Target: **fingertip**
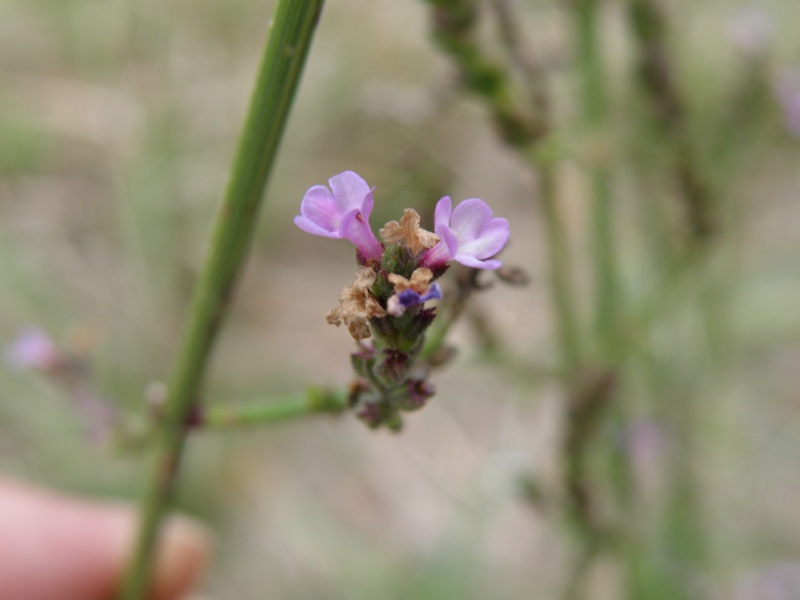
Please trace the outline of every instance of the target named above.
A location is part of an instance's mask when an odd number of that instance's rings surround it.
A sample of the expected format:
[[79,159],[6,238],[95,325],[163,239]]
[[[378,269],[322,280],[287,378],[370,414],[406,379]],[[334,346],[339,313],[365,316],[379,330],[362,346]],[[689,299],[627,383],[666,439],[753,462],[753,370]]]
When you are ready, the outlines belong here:
[[[0,572],[0,599],[51,600],[103,600],[114,597],[122,580],[133,545],[139,520],[134,508],[125,504],[81,499],[0,477]],[[187,517],[173,516],[165,520],[154,567],[152,590],[148,600],[177,600],[189,592],[199,579],[209,560],[212,536],[205,527]]]
[[168,518],[163,526],[162,535],[156,562],[152,590],[152,600],[177,600],[190,591],[203,573],[210,559],[212,536],[209,530],[196,521],[180,515],[175,515]]

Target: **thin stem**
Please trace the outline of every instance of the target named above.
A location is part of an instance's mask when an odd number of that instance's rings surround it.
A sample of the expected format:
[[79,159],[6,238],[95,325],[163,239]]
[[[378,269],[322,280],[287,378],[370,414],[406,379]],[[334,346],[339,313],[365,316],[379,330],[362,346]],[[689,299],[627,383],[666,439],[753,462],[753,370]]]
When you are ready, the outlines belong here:
[[502,40],[513,63],[521,73],[531,111],[539,121],[538,135],[530,136],[522,153],[538,177],[539,185],[539,204],[543,212],[550,283],[551,300],[556,316],[563,377],[569,378],[574,375],[575,369],[581,362],[581,335],[571,280],[572,266],[565,224],[559,212],[557,182],[555,149],[550,132],[552,128],[547,83],[543,65],[524,48],[524,39],[511,5],[507,0],[494,0],[492,4],[497,16]]
[[614,336],[619,310],[617,266],[615,260],[613,223],[614,219],[611,195],[611,180],[608,165],[608,105],[601,49],[598,39],[598,12],[599,4],[597,0],[571,0],[578,53],[578,60],[582,89],[579,95],[582,101],[583,120],[589,133],[590,146],[588,155],[589,182],[591,194],[591,243],[595,282],[594,326],[602,354],[607,358],[613,351],[615,344]]
[[[478,4],[473,0],[426,0],[432,7],[434,38],[438,44],[450,57],[459,70],[462,85],[479,96],[489,110],[502,140],[520,153],[537,176],[539,184],[539,200],[544,215],[553,308],[556,314],[562,368],[566,378],[570,377],[581,362],[580,331],[571,284],[571,269],[565,225],[559,213],[557,204],[555,166],[550,129],[549,95],[541,70],[528,65],[523,69],[529,101],[525,106],[515,100],[518,96],[512,88],[512,78],[507,69],[496,65],[488,59],[477,41]],[[519,57],[519,38],[509,27],[510,22],[504,13],[504,39],[512,56]]]
[[266,402],[255,403],[239,406],[217,406],[209,407],[202,416],[198,425],[205,429],[263,425],[319,413],[337,414],[343,411],[347,405],[347,394],[311,388],[303,395],[292,396]]
[[456,318],[451,312],[444,315],[440,313],[426,334],[424,345],[420,353],[420,359],[423,361],[428,361],[443,347],[447,335]]
[[281,0],[277,6],[224,200],[218,212],[209,253],[193,295],[188,324],[170,386],[165,419],[158,438],[152,472],[141,504],[142,520],[133,554],[120,596],[120,600],[142,600],[148,587],[159,526],[169,505],[186,439],[186,423],[198,404],[199,393],[211,350],[251,240],[260,204],[324,0]]
[[582,362],[582,353],[578,320],[570,277],[571,265],[565,225],[559,211],[555,167],[549,160],[538,160],[539,196],[540,206],[543,212],[545,236],[548,249],[547,255],[550,283],[551,300],[556,316],[562,370],[567,378],[572,377]]
[[628,0],[629,21],[639,54],[639,82],[651,104],[656,121],[670,151],[674,178],[678,184],[686,218],[694,241],[703,241],[709,238],[715,231],[714,195],[707,177],[700,163],[691,136],[684,99],[675,81],[674,70],[667,46],[667,22],[658,4],[653,0]]

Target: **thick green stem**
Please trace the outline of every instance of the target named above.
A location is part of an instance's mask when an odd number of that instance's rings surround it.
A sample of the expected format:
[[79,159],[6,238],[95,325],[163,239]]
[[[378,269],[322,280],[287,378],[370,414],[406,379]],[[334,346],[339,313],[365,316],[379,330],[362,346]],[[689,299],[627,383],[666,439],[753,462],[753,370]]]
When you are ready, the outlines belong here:
[[277,7],[223,203],[218,211],[210,250],[194,292],[186,331],[170,385],[165,418],[158,439],[153,467],[142,502],[142,519],[132,557],[120,595],[121,600],[142,600],[148,587],[159,526],[169,505],[186,439],[186,423],[197,408],[201,386],[211,350],[251,240],[263,194],[324,0],[281,0]]

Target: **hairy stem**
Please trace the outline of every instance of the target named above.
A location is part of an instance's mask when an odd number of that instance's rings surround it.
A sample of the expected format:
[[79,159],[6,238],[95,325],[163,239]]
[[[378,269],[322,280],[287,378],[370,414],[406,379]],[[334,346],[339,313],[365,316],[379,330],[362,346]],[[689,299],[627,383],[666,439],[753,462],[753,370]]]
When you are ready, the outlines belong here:
[[199,403],[199,394],[210,353],[251,240],[263,194],[324,0],[281,0],[277,6],[247,116],[234,161],[226,194],[217,214],[210,250],[193,294],[188,323],[169,389],[165,418],[158,436],[153,467],[141,504],[142,518],[132,557],[120,595],[120,600],[140,600],[145,597],[149,583],[159,526],[169,506],[186,440],[187,422]]

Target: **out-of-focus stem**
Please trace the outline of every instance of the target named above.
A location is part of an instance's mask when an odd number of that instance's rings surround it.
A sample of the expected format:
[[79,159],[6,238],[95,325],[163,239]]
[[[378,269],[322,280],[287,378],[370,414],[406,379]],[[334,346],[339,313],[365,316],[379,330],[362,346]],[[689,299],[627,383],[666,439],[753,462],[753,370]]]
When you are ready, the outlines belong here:
[[512,147],[524,147],[547,136],[548,129],[544,114],[535,110],[524,111],[520,110],[508,72],[487,58],[475,39],[478,20],[478,5],[475,0],[425,0],[432,6],[433,34],[435,40],[454,62],[459,70],[460,82],[463,86],[481,97],[491,114],[500,136]]
[[660,131],[669,142],[673,171],[679,186],[687,221],[694,239],[700,241],[709,237],[714,231],[713,196],[705,174],[699,164],[688,127],[685,103],[675,82],[673,68],[667,49],[667,24],[656,0],[628,0],[629,21],[639,50],[639,80],[644,91],[650,99]]
[[608,104],[602,60],[602,51],[598,39],[598,14],[599,2],[595,0],[569,0],[574,24],[578,63],[582,89],[579,95],[585,127],[588,131],[589,147],[587,152],[589,184],[591,195],[591,241],[595,283],[594,326],[601,352],[607,358],[614,350],[615,343],[614,336],[619,308],[618,280],[614,246],[614,218],[611,197],[611,182],[608,164],[609,159],[608,122]]
[[217,214],[210,250],[193,294],[188,323],[169,389],[165,418],[158,436],[153,469],[142,500],[142,519],[132,557],[120,594],[121,600],[140,600],[146,596],[160,523],[169,506],[186,439],[187,423],[198,404],[199,393],[212,347],[225,314],[238,275],[251,240],[262,198],[324,0],[281,0],[277,6],[224,199]]
[[539,199],[544,218],[544,227],[548,250],[548,266],[551,285],[551,300],[555,310],[562,366],[565,376],[570,377],[581,363],[581,353],[580,334],[571,281],[571,264],[565,224],[559,210],[555,165],[546,159],[538,161]]
[[[523,108],[515,98],[509,73],[486,58],[475,38],[478,10],[476,0],[427,0],[433,10],[434,38],[438,44],[450,57],[458,68],[462,85],[480,97],[492,116],[500,137],[511,147],[517,149],[537,176],[539,188],[538,197],[543,214],[548,251],[548,266],[553,309],[556,314],[557,330],[563,371],[568,378],[582,361],[579,325],[571,281],[572,271],[565,225],[558,210],[555,160],[549,155],[550,133],[548,98],[541,73],[526,67],[524,75],[529,88],[529,105]],[[516,38],[514,32],[505,31],[506,42],[513,44]],[[511,54],[518,56],[513,48]]]

